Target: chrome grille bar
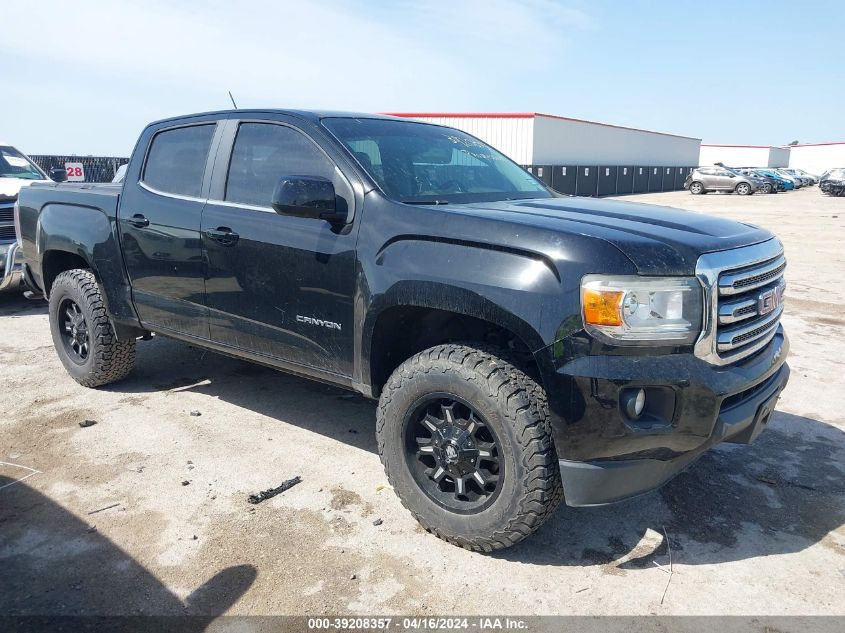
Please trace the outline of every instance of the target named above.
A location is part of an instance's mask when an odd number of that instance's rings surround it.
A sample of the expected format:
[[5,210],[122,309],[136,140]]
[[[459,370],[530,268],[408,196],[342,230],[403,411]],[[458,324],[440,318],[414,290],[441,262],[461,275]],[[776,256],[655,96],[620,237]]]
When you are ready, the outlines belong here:
[[744,299],[742,300],[719,304],[719,324],[729,324],[753,317],[757,315],[757,301],[752,299]]
[[719,352],[730,351],[747,344],[750,344],[761,338],[765,337],[772,329],[777,327],[780,318],[783,311],[782,305],[770,315],[767,315],[762,321],[756,320],[749,324],[728,329],[720,329],[717,336],[717,349]]
[[781,256],[761,266],[757,265],[749,269],[722,275],[719,280],[719,295],[733,295],[746,292],[766,285],[781,276],[786,266],[785,257]]

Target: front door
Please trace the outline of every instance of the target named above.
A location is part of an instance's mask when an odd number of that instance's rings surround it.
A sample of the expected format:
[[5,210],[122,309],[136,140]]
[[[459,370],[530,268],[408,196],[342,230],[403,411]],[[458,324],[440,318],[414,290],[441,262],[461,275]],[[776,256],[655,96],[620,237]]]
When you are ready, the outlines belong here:
[[353,189],[329,156],[298,128],[279,121],[230,121],[219,152],[212,195],[202,214],[202,241],[207,262],[206,301],[209,311],[211,339],[224,345],[294,365],[317,368],[344,376],[352,376],[353,300],[355,289],[355,232],[349,227],[339,227],[322,220],[279,215],[271,206],[272,193],[281,177],[296,175],[326,177],[334,182],[339,204],[354,209]]
[[200,231],[207,164],[217,124],[213,121],[195,125],[184,125],[155,132],[151,139],[142,170],[133,173],[131,181],[127,180],[120,204],[119,223],[120,237],[126,267],[131,282],[134,304],[143,325],[151,329],[208,338],[208,326],[204,301],[204,268]]
[[715,173],[716,187],[717,189],[725,191],[732,191],[736,185],[737,180],[735,175],[733,173],[723,169],[717,169]]

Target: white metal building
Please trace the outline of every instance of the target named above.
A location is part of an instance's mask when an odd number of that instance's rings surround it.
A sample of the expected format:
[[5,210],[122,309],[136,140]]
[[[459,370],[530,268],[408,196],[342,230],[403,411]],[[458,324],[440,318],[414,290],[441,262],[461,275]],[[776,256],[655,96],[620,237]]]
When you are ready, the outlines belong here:
[[845,142],[831,142],[829,143],[807,144],[794,145],[790,147],[789,167],[801,169],[811,174],[820,175],[829,169],[845,167]]
[[771,146],[733,145],[701,144],[700,156],[698,165],[712,165],[718,163],[723,163],[728,166],[745,167],[790,167],[790,148]]
[[701,139],[540,113],[389,113],[395,116],[406,117],[453,127],[463,130],[483,140],[503,152],[516,162],[523,165],[636,165],[691,166],[698,164]]

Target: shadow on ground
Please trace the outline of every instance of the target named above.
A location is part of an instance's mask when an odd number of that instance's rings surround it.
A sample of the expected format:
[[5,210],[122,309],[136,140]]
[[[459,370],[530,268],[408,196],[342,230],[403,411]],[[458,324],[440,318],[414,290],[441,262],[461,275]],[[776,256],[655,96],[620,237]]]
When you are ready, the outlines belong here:
[[6,317],[7,316],[16,317],[40,314],[47,314],[48,308],[47,302],[42,299],[36,299],[30,300],[25,298],[22,293],[15,291],[11,292],[7,291],[0,294],[0,316]]
[[231,566],[216,572],[209,570],[209,579],[182,600],[146,569],[115,544],[54,502],[23,482],[0,475],[0,566],[3,589],[0,593],[0,616],[79,615],[192,615],[200,617],[180,622],[180,631],[204,630],[209,621],[223,613],[247,591],[256,578],[256,569],[250,565]]
[[139,344],[135,370],[125,381],[104,388],[117,393],[149,393],[173,389],[208,395],[268,417],[312,431],[363,450],[375,452],[375,404],[352,392],[251,363],[220,355],[157,336],[153,341]]
[[[668,548],[664,534],[668,536],[676,562],[687,564],[709,564],[796,552],[823,541],[834,553],[845,557],[845,548],[824,537],[845,524],[845,433],[835,427],[813,419],[777,412],[766,431],[750,446],[721,444],[712,450],[660,490],[616,505],[597,508],[563,508],[535,536],[496,556],[538,565],[603,565],[623,569],[652,566],[655,559],[665,565]],[[638,549],[638,545],[650,529],[659,536],[659,546]]]

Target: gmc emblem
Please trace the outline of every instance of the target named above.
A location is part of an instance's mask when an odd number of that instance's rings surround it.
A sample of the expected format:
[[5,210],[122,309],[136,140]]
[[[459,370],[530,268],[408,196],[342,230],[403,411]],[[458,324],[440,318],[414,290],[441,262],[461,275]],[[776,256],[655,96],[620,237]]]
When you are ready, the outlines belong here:
[[757,311],[760,316],[768,314],[777,308],[782,303],[785,284],[781,284],[774,288],[760,294],[757,301]]

